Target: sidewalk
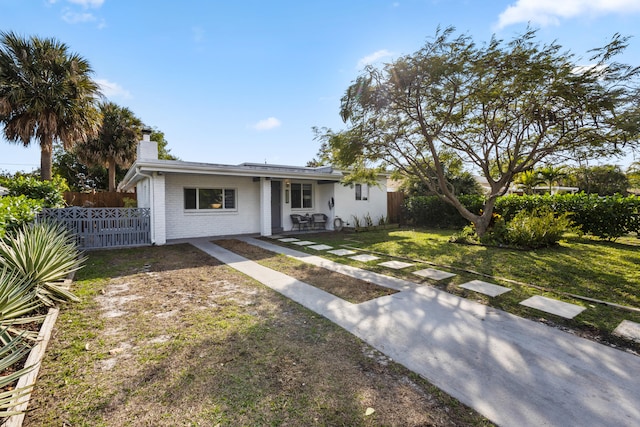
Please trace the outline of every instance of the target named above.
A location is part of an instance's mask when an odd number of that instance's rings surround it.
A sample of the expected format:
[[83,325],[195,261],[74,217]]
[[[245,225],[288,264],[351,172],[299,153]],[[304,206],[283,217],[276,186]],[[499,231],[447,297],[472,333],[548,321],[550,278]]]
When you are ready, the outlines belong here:
[[427,379],[447,393],[475,409],[500,426],[640,426],[640,358],[635,356],[429,287],[347,266],[301,252],[253,239],[244,240],[355,277],[388,287],[389,279],[404,291],[360,304],[352,304],[307,284],[259,265],[203,239],[194,239],[190,243],[214,257],[336,323],[403,365]]

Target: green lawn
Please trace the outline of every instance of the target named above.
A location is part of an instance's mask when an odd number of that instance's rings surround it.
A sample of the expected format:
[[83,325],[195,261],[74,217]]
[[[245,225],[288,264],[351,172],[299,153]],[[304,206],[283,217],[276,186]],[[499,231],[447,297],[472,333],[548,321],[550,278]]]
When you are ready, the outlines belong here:
[[[640,240],[634,237],[621,238],[616,243],[574,236],[563,241],[556,247],[529,251],[449,243],[453,230],[397,229],[353,233],[330,233],[314,235],[312,240],[339,248],[349,247],[376,253],[384,259],[367,263],[360,263],[347,258],[323,254],[335,260],[379,272],[417,280],[411,272],[428,267],[435,267],[458,274],[453,278],[438,282],[425,281],[450,292],[476,300],[521,316],[565,326],[585,335],[638,350],[640,345],[620,340],[610,334],[623,319],[640,323],[640,311],[626,310],[567,296],[572,294],[640,309]],[[587,307],[585,311],[570,321],[519,305],[519,302],[533,295],[543,295]],[[513,290],[494,299],[457,287],[474,278],[509,287]],[[398,271],[376,265],[392,256],[421,262],[414,267]]]

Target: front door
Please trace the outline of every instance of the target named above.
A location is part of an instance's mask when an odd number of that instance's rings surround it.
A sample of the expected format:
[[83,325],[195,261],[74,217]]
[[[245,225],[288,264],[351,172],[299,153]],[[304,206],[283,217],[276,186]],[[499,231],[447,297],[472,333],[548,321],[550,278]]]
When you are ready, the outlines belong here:
[[271,181],[271,222],[272,232],[282,232],[282,221],[281,198],[281,181]]

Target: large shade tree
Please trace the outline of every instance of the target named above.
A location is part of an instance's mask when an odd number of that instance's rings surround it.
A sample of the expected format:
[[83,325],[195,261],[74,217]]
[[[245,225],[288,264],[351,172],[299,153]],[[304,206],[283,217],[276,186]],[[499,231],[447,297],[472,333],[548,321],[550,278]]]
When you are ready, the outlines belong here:
[[11,33],[0,32],[0,124],[4,124],[4,135],[7,140],[27,146],[36,140],[41,146],[41,179],[51,180],[53,142],[58,140],[66,150],[90,137],[98,130],[99,114],[95,105],[99,92],[99,87],[91,78],[92,70],[87,60],[69,50],[65,44],[50,38],[42,39],[34,36],[27,38]]
[[128,108],[119,106],[111,102],[105,102],[100,104],[102,119],[101,125],[96,136],[77,146],[75,151],[81,161],[89,166],[98,165],[108,167],[108,191],[116,191],[116,166],[127,167],[135,160],[137,143],[141,140],[142,121],[137,117]]
[[[340,132],[324,131],[321,158],[329,158],[335,165],[352,167],[355,177],[374,166],[386,165],[418,179],[434,193],[455,207],[463,217],[473,223],[479,235],[484,234],[489,226],[496,198],[504,193],[517,174],[532,169],[541,162],[554,163],[575,156],[613,155],[634,145],[637,137],[637,83],[638,69],[612,61],[614,56],[624,50],[628,39],[616,35],[608,45],[594,51],[588,66],[579,66],[573,54],[565,52],[559,44],[540,44],[533,29],[507,42],[493,38],[488,44],[476,45],[467,35],[455,35],[452,28],[441,30],[418,51],[379,68],[368,67],[347,90],[341,101],[341,115],[348,128]],[[469,211],[460,202],[447,179],[442,153],[455,153],[465,164],[484,176],[491,188],[481,215]]]

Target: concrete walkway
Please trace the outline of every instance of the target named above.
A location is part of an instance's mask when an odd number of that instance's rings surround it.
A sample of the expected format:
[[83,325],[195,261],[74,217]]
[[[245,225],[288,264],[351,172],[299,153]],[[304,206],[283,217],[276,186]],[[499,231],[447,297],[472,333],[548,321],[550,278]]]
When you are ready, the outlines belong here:
[[[640,357],[611,348],[426,286],[391,278],[395,284],[407,290],[359,304],[352,304],[307,284],[257,264],[203,239],[195,239],[189,242],[214,257],[334,322],[401,364],[422,376],[447,393],[475,409],[500,426],[640,426]],[[375,283],[388,277],[337,263],[279,246],[271,245],[279,252],[313,261],[325,268]],[[259,240],[243,239],[264,247],[271,244]]]

